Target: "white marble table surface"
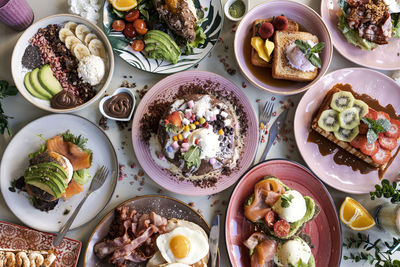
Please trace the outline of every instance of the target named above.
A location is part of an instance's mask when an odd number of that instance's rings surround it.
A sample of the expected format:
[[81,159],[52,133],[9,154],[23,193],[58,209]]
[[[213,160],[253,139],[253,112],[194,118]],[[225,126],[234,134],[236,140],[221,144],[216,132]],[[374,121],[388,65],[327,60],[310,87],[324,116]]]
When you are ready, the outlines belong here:
[[[256,88],[247,82],[239,71],[232,76],[225,71],[223,65],[219,62],[218,55],[229,57],[227,63],[237,69],[234,59],[232,23],[225,18],[223,32],[221,36],[224,42],[217,44],[210,57],[203,60],[197,69],[210,71],[223,76],[237,84],[247,95],[258,113],[258,106],[257,99],[261,99],[262,104],[274,95]],[[132,178],[127,178],[118,182],[113,198],[107,208],[95,219],[90,223],[76,230],[68,232],[67,237],[80,240],[83,244],[78,266],[83,266],[83,255],[90,234],[103,216],[121,202],[138,195],[157,194],[159,186],[146,176],[145,184],[142,190],[138,191],[138,182],[131,185]],[[6,114],[15,117],[9,121],[13,132],[17,132],[26,124],[35,119],[47,114],[29,103],[20,94],[2,101]],[[126,165],[126,172],[129,176],[138,174],[140,167],[137,163],[131,144],[130,132],[126,129],[121,132],[114,122],[108,122],[110,128],[106,132],[117,150],[119,163]],[[209,197],[190,197],[174,194],[163,189],[162,194],[171,196],[186,202],[194,202],[196,209],[201,210],[205,219],[210,223],[213,217],[218,213],[222,215],[223,223],[226,207],[232,188],[230,188],[220,193]],[[135,69],[115,55],[115,69],[113,79],[107,92],[111,92],[120,85],[123,80],[136,83],[138,90],[146,85],[151,86],[166,76],[146,73]],[[17,40],[21,33],[11,30],[0,23],[0,80],[5,79],[12,83],[11,68],[11,55]],[[68,12],[67,0],[27,0],[34,10],[35,21],[50,15]],[[303,164],[305,164],[296,147],[291,151],[292,142],[278,142],[270,151],[268,158],[290,158]],[[332,62],[328,72],[348,67],[357,67],[357,65],[345,59],[335,49]],[[0,197],[0,220],[18,224],[22,224],[7,207],[1,195]],[[97,123],[100,116],[96,103],[85,110],[75,113]],[[222,223],[220,241],[221,267],[230,266],[226,251],[224,239],[224,228]],[[381,201],[370,201],[368,195],[352,195],[372,212]],[[289,118],[292,122],[295,108],[303,94],[299,94],[291,97],[283,97],[276,96],[276,108],[279,101],[289,101],[289,98],[296,104],[290,109]],[[336,190],[327,186],[335,202],[337,208],[340,205],[347,194]],[[375,227],[365,233],[375,237],[380,237],[384,239],[390,239],[389,235],[380,231]],[[320,13],[320,0],[304,0],[298,1],[310,6]],[[342,230],[344,239],[354,233],[343,225]],[[356,266],[361,265],[343,260],[340,266]],[[252,0],[250,8],[264,1],[258,0]],[[4,151],[5,140],[0,140],[0,152]],[[349,251],[343,249],[343,255],[348,255]],[[137,164],[135,168],[128,167],[133,163]],[[220,200],[216,205],[212,205],[216,199]],[[244,82],[247,88],[241,87]],[[394,256],[399,259],[399,254]],[[390,75],[389,71],[384,73]]]

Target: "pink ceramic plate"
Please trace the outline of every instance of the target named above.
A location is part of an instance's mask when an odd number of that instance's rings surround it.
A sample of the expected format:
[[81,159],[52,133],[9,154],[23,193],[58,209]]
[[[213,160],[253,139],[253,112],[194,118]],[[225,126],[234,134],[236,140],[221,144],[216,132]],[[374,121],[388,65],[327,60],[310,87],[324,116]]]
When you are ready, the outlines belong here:
[[338,7],[337,0],[321,0],[321,15],[327,26],[332,36],[333,43],[336,49],[347,59],[357,64],[367,67],[384,70],[395,70],[400,68],[400,38],[393,38],[389,40],[389,44],[385,45],[381,45],[372,51],[367,51],[348,43],[342,32],[337,28],[338,20],[337,13],[340,8]]
[[[241,21],[236,31],[234,43],[234,51],[237,62],[244,76],[254,85],[260,88],[274,93],[287,95],[299,93],[307,89],[325,74],[330,64],[332,56],[333,48],[330,35],[327,27],[320,16],[314,10],[307,6],[300,3],[289,1],[280,0],[278,1],[273,1],[261,4],[249,11]],[[320,42],[325,42],[326,46],[321,54],[322,66],[317,77],[312,82],[306,83],[285,81],[283,80],[276,80],[272,78],[270,69],[265,70],[266,74],[263,79],[257,78],[251,70],[250,72],[251,63],[246,58],[250,53],[251,46],[245,42],[251,40],[246,38],[252,30],[253,20],[270,18],[281,15],[282,13],[288,18],[294,20],[311,33],[317,36]],[[245,54],[245,47],[248,52],[249,54]]]
[[[258,124],[256,116],[251,104],[244,93],[234,84],[221,76],[213,73],[202,71],[185,71],[166,77],[151,88],[144,96],[136,110],[132,126],[132,143],[138,160],[144,171],[157,183],[168,190],[179,194],[197,196],[215,194],[231,186],[246,170],[251,164],[254,158],[257,146],[258,138]],[[209,82],[210,80],[214,85],[213,90],[220,91],[235,96],[243,108],[248,120],[248,126],[243,153],[238,163],[239,169],[228,176],[224,175],[220,175],[216,184],[211,187],[196,187],[192,182],[186,181],[180,181],[167,170],[159,166],[152,158],[149,147],[142,139],[142,135],[140,129],[140,121],[144,115],[148,113],[149,106],[156,101],[161,100],[172,100],[172,98],[178,91],[181,86],[189,83],[198,82]]]
[[[296,143],[303,158],[312,171],[324,182],[337,189],[345,192],[357,194],[367,193],[373,190],[375,184],[379,183],[378,171],[374,171],[364,175],[354,171],[350,167],[342,165],[337,165],[333,160],[333,154],[325,156],[321,156],[317,145],[313,143],[307,142],[311,122],[313,114],[319,107],[327,92],[337,83],[348,83],[352,85],[353,90],[361,94],[366,94],[379,101],[382,106],[392,104],[395,109],[400,113],[400,87],[390,78],[376,71],[360,68],[351,68],[335,71],[328,74],[316,84],[304,95],[299,104],[296,111],[294,124]],[[384,176],[385,179],[394,180],[400,168],[400,157],[396,157]]]
[[[0,221],[0,248],[11,249],[21,249],[44,250],[52,249],[52,243],[55,235],[38,231],[14,224]],[[79,256],[82,245],[80,241],[64,238],[60,245],[56,248],[57,258],[55,262],[55,266],[60,267],[69,267],[76,266],[78,261]]]
[[313,220],[305,224],[304,232],[311,236],[313,247],[312,252],[316,260],[316,266],[339,266],[341,259],[342,241],[341,228],[336,210],[332,199],[326,188],[314,174],[306,168],[297,163],[288,160],[280,159],[273,159],[261,163],[255,166],[244,175],[236,186],[231,196],[227,211],[225,225],[225,236],[229,257],[233,267],[245,267],[250,266],[250,259],[248,249],[242,245],[243,241],[251,234],[252,224],[244,217],[243,206],[248,197],[253,193],[255,184],[267,175],[271,175],[275,176],[292,189],[295,189],[305,196],[310,196],[320,206],[321,210],[318,216]]

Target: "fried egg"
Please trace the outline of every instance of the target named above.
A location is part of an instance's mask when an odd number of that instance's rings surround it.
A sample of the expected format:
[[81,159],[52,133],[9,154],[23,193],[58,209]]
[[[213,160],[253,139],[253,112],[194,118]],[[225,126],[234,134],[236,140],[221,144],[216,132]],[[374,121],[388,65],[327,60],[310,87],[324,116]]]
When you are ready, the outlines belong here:
[[169,232],[161,235],[157,238],[156,243],[159,250],[165,260],[169,263],[181,263],[189,265],[198,262],[208,254],[209,248],[208,240],[200,231],[191,229],[187,227],[178,227]]
[[161,265],[163,267],[191,267],[191,266],[186,264],[180,263],[171,263],[169,264],[170,263]]

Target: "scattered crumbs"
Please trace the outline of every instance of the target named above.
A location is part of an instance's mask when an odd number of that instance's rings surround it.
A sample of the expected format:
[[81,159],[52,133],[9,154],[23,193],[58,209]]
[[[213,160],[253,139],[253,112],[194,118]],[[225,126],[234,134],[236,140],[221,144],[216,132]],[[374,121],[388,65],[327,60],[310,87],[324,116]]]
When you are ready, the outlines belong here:
[[221,204],[222,204],[224,207],[227,203],[224,199]]
[[157,193],[159,194],[162,193],[163,190],[162,189],[158,189]]
[[273,95],[271,98],[272,101],[275,101],[276,99],[275,95],[274,97]]
[[119,166],[119,174],[118,181],[122,181],[124,177],[125,179],[127,176],[128,175],[124,172],[125,168],[125,165],[121,164]]
[[117,193],[116,198],[119,198],[119,195]]
[[397,56],[400,56],[400,53],[398,51]]
[[272,114],[272,115],[274,118],[277,114],[275,110]]
[[140,183],[140,186],[144,186],[145,182],[144,180],[146,179],[143,178]]
[[[134,88],[136,87],[136,83],[129,83],[128,81],[124,80],[123,82],[122,80],[121,87],[130,88]],[[127,78],[125,75],[124,78]]]
[[234,75],[236,74],[236,69],[232,68],[229,68],[226,70],[228,74],[233,76]]
[[58,224],[61,224],[61,221],[58,221]]
[[144,188],[140,187],[136,189],[138,190],[139,191],[140,191]]
[[136,165],[134,164],[136,163],[133,163],[129,166],[133,169],[134,169]]
[[247,86],[245,82],[242,82],[242,87],[244,88],[248,87]]
[[116,121],[118,127],[120,131],[121,131],[128,127],[130,123],[130,121]]
[[131,76],[130,74],[129,78],[133,78],[132,74]]
[[258,103],[260,103],[261,99],[259,98],[257,98],[256,101]]
[[265,138],[264,134],[261,138],[260,142],[263,143],[265,143]]
[[69,209],[65,209],[63,213],[63,215],[67,215],[71,212],[70,211]]
[[194,202],[190,202],[187,204],[191,207],[195,207],[195,203]]
[[12,192],[16,192],[16,189],[13,187],[9,187],[8,190]]
[[199,64],[196,64],[194,67],[196,70],[199,66]]
[[134,178],[137,182],[138,181],[138,177],[139,176],[135,175]]
[[209,59],[212,55],[212,54],[211,51],[208,55]]
[[198,209],[197,212],[201,214],[203,213],[203,210],[202,209]]
[[138,173],[138,176],[143,176],[144,174],[144,172],[141,168]]
[[131,180],[130,185],[133,185],[135,183],[132,181]]
[[138,90],[137,93],[138,91],[139,98],[143,98],[146,93],[147,93],[149,89],[148,85],[144,85],[144,86],[143,88]]
[[106,117],[102,116],[101,117],[99,121],[99,126],[104,130],[108,130],[109,128],[109,126],[107,124],[108,119]]
[[126,79],[128,77],[126,75],[122,75],[124,76],[122,77]]

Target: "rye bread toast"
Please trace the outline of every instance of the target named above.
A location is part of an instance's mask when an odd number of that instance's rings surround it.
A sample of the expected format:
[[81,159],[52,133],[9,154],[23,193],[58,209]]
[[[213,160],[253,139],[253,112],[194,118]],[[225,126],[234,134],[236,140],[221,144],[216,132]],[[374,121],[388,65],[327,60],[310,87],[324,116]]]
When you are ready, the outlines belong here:
[[[318,133],[345,150],[351,154],[362,160],[372,166],[384,172],[389,166],[391,161],[385,164],[379,164],[373,161],[371,157],[363,153],[358,149],[350,145],[350,143],[339,140],[335,137],[333,133],[324,130],[318,126],[318,121],[322,112],[325,110],[330,109],[330,104],[334,93],[342,91],[340,89],[334,86],[327,94],[324,99],[319,109],[315,115],[311,125],[311,128]],[[396,156],[397,154],[396,152],[392,157]]]
[[286,50],[288,46],[296,40],[301,40],[305,41],[309,40],[314,42],[316,44],[319,42],[318,37],[310,33],[306,32],[298,32],[276,31],[274,37],[274,42],[275,46],[274,53],[272,71],[272,77],[276,79],[280,79],[296,81],[301,82],[307,82],[311,81],[315,79],[318,73],[318,69],[316,67],[314,71],[305,72],[296,69],[291,66],[286,56]]
[[[260,58],[256,50],[252,47],[251,50],[251,64],[255,66],[272,68],[272,59],[270,62],[266,62],[266,61]],[[268,18],[270,19],[258,19],[253,22],[252,35],[253,38],[257,35],[257,31],[258,29],[257,25],[262,23],[265,22],[271,22],[272,24],[272,18]],[[292,20],[288,20],[289,24],[288,25],[287,31],[298,31],[299,26],[298,26],[297,22]]]

